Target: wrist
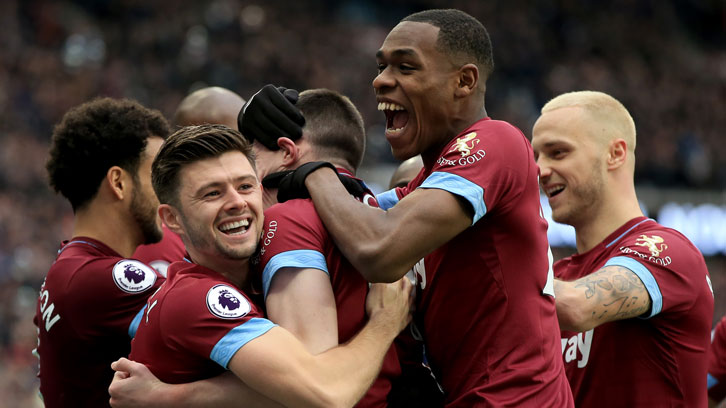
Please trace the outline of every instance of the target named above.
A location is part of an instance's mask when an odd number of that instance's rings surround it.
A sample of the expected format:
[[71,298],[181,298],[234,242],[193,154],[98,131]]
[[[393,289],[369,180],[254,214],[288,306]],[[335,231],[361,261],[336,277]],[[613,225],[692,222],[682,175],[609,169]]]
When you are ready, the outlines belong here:
[[394,338],[399,334],[402,329],[399,321],[393,318],[391,314],[387,313],[384,309],[379,309],[372,312],[369,317],[369,323],[371,327],[378,335],[386,337]]

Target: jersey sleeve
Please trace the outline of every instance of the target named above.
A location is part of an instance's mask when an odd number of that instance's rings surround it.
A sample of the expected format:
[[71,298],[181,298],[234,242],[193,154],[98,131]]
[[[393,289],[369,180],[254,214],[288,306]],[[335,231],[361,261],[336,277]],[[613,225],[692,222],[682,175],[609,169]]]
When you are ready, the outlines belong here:
[[470,204],[473,213],[472,226],[488,212],[508,201],[507,197],[513,198],[524,190],[526,184],[528,168],[534,164],[531,149],[526,139],[518,129],[504,122],[494,121],[483,121],[471,128],[446,147],[434,166],[430,175],[423,182],[419,188],[434,188],[447,191],[463,199]]
[[712,339],[709,352],[708,373],[707,385],[709,398],[719,402],[726,397],[726,317],[723,317],[717,324],[712,333]]
[[91,337],[102,333],[110,333],[133,336],[140,320],[140,313],[144,307],[147,299],[164,281],[164,277],[151,267],[139,261],[131,259],[122,259],[111,262],[107,259],[97,259],[90,262],[84,269],[90,273],[75,276],[69,284],[72,288],[72,296],[67,296],[68,306],[71,314],[85,317],[75,321],[75,329],[82,336],[87,336]]
[[309,200],[290,200],[290,201],[272,206],[265,213],[265,228],[263,236],[260,261],[263,292],[266,298],[273,277],[282,268],[308,268],[319,269],[329,275],[328,267],[325,256],[328,239],[328,234],[315,210],[313,203]]
[[630,235],[624,238],[619,244],[618,255],[611,258],[606,262],[605,266],[615,265],[627,268],[637,275],[646,287],[652,303],[650,312],[644,318],[651,318],[665,311],[676,311],[689,309],[698,297],[710,292],[706,267],[700,252],[682,236],[663,228],[657,228]]
[[[176,349],[210,359],[227,369],[230,360],[237,351],[250,341],[263,335],[276,325],[263,317],[262,313],[247,296],[235,288],[223,282],[206,281],[201,284],[191,285],[176,293],[173,297],[165,299],[162,306],[160,321],[165,322],[161,330],[168,335],[167,341]],[[152,301],[148,307],[152,308],[156,306]]]

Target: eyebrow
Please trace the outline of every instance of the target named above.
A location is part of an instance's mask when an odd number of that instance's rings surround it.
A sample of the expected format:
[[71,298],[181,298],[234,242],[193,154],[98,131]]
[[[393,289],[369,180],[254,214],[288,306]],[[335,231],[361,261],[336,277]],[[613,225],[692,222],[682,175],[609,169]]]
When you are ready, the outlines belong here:
[[[194,196],[198,196],[204,191],[211,188],[217,188],[225,184],[227,182],[212,181],[202,186],[195,191]],[[255,183],[258,181],[256,177],[250,174],[246,174],[248,175],[243,175],[238,177],[233,180],[236,184],[237,183],[248,180]]]
[[[417,57],[417,55],[416,51],[410,48],[399,48],[401,49],[396,49],[390,53],[390,57],[399,57],[404,56]],[[383,50],[378,50],[376,53],[376,58],[383,58],[384,54]]]

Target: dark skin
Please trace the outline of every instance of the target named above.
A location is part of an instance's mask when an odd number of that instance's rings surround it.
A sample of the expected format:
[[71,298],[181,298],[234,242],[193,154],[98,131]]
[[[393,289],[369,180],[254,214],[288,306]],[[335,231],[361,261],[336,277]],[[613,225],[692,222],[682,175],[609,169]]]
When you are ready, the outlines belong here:
[[[427,23],[402,22],[393,29],[376,55],[379,73],[373,82],[379,106],[394,105],[405,111],[406,120],[394,126],[387,122],[386,136],[395,157],[403,160],[421,154],[425,165],[432,166],[443,146],[476,121],[486,116],[483,97],[484,81],[474,63],[461,64],[439,50],[437,44],[439,29]],[[386,211],[366,206],[350,198],[332,170],[322,169],[309,174],[305,182],[317,210],[338,247],[367,280],[373,282],[392,282],[400,278],[420,259],[456,236],[470,226],[472,221],[471,209],[461,203],[455,195],[440,189],[418,189],[404,198],[393,208]]]

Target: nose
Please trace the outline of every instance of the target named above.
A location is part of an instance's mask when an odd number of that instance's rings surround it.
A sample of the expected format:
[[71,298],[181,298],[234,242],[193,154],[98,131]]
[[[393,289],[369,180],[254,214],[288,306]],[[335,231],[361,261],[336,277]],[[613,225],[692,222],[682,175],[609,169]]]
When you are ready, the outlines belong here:
[[387,89],[393,88],[395,85],[395,81],[390,72],[389,68],[385,68],[375,77],[372,84],[376,93],[380,93]]
[[228,196],[227,194],[228,200],[225,202],[224,209],[226,212],[235,213],[246,208],[247,206],[247,201],[245,195],[231,187]]
[[552,170],[545,160],[540,157],[536,162],[539,168],[539,175],[540,181],[545,181],[551,176],[552,172]]

